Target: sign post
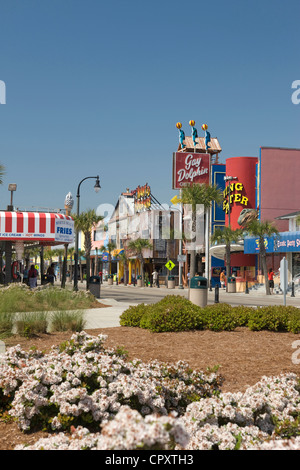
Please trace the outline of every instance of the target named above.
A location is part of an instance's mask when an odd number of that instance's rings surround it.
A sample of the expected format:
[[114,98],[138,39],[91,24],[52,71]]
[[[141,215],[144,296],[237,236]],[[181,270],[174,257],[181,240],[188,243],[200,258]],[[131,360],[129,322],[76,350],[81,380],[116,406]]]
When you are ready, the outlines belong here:
[[280,262],[280,285],[283,292],[284,300],[284,306],[286,306],[286,297],[288,282],[287,283],[288,274],[288,270],[287,261],[285,257],[284,256]]

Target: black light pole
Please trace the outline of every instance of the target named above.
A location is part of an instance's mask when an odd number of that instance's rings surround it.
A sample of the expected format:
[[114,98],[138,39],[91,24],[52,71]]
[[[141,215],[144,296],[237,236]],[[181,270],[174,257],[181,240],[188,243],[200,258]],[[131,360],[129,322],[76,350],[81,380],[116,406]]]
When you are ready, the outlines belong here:
[[[78,291],[78,250],[79,232],[80,231],[76,230],[75,241],[74,263],[74,291]],[[97,194],[101,188],[99,178],[99,176],[89,176],[91,177],[86,177],[80,181],[79,185],[78,186],[77,193],[76,198],[77,196],[77,218],[80,214],[79,207],[80,193],[80,189],[81,183],[87,179],[92,179],[90,178],[96,179],[96,182],[94,188]]]

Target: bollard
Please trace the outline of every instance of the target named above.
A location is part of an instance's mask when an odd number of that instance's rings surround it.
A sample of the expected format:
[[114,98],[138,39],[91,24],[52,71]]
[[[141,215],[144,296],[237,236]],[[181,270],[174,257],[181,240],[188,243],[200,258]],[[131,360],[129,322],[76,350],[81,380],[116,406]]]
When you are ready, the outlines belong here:
[[214,303],[219,303],[219,286],[220,285],[216,284],[215,289],[215,298]]
[[245,294],[249,294],[248,283],[248,281],[246,281],[246,285]]
[[293,280],[292,282],[292,286],[291,297],[295,297],[294,282]]

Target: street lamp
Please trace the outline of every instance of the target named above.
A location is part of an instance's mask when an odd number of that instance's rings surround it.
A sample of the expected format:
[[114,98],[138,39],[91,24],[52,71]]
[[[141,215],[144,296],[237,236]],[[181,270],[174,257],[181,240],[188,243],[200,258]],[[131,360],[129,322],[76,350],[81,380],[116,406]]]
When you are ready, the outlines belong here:
[[[228,191],[228,227],[230,227],[230,184],[229,182]],[[224,179],[225,182],[229,181],[230,183],[232,180],[236,180],[238,179],[237,177],[229,176],[225,176]]]
[[8,189],[11,193],[11,199],[9,207],[8,205],[8,210],[11,211],[13,211],[13,192],[16,191],[17,187],[17,184],[13,183],[11,183],[10,185],[9,183]]
[[[74,290],[78,292],[78,249],[79,233],[78,229],[76,230],[75,241],[74,263]],[[94,189],[97,194],[101,188],[100,183],[99,176],[90,176],[82,179],[79,184],[77,190],[77,217],[79,217],[80,211],[79,212],[80,192],[80,187],[83,181],[84,181],[91,178],[96,179],[96,184],[95,182]]]

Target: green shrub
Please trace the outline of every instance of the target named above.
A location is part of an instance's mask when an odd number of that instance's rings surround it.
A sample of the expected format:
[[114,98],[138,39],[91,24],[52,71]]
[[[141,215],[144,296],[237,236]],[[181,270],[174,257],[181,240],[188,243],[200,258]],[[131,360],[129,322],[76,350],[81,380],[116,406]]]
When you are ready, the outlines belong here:
[[146,305],[142,304],[135,306],[131,306],[121,315],[120,324],[124,326],[141,327],[155,332],[170,331],[185,331],[197,329],[207,329],[215,331],[231,331],[238,327],[247,327],[253,331],[267,330],[272,331],[289,331],[295,333],[300,333],[300,309],[288,306],[269,306],[257,308],[239,305],[235,307],[225,303],[214,304],[203,307],[199,307],[183,297],[176,295],[168,295],[158,302],[151,305]]
[[267,306],[263,307],[257,307],[249,317],[248,322],[248,326],[250,330],[255,331],[267,330],[274,331],[287,331],[288,320],[289,314],[289,308],[282,306]]
[[202,323],[200,315],[200,308],[188,300],[180,296],[169,295],[167,296],[159,302],[150,306],[148,310],[145,312],[140,321],[140,327],[148,329],[154,332],[181,331],[185,331],[202,328]]
[[224,330],[231,331],[235,329],[238,325],[234,314],[230,305],[219,303],[221,304],[209,305],[205,306],[201,311],[201,315],[203,326],[206,330],[207,329],[215,331],[220,331]]
[[120,317],[120,325],[123,326],[136,327],[140,327],[140,322],[143,315],[149,310],[150,306],[143,303],[136,306],[131,306],[122,313]]
[[232,307],[232,313],[234,314],[237,326],[243,327],[248,325],[248,322],[255,309],[256,308],[241,305],[239,306]]
[[288,307],[289,311],[289,314],[287,324],[287,331],[297,334],[298,333],[300,333],[300,309],[299,309],[295,307]]

